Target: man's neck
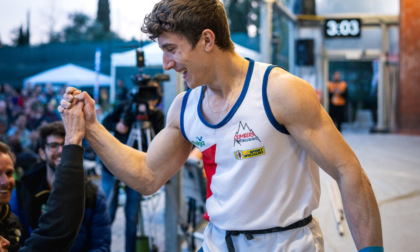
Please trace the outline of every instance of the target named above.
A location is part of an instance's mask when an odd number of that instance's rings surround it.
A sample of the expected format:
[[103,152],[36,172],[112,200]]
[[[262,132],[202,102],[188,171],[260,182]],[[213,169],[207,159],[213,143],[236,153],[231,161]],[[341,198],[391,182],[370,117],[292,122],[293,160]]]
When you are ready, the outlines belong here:
[[240,56],[236,53],[222,52],[223,57],[219,57],[220,61],[214,64],[218,66],[214,70],[214,74],[215,78],[212,83],[206,86],[213,91],[211,92],[225,98],[229,96],[232,90],[240,89],[244,81],[238,81],[238,79],[244,79],[243,76],[247,69],[248,65],[248,61]]

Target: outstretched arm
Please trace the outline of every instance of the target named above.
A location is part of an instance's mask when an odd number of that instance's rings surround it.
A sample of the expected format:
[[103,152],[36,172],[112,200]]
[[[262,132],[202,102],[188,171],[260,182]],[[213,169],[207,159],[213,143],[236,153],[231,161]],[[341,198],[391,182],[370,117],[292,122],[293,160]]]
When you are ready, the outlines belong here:
[[330,118],[319,102],[313,88],[306,82],[280,69],[274,69],[270,75],[268,86],[268,94],[270,105],[278,122],[285,126],[291,135],[309,154],[322,169],[337,181],[341,192],[344,208],[350,229],[357,248],[361,249],[370,246],[383,246],[380,213],[370,182],[354,153],[335,126]]
[[56,167],[55,179],[52,192],[47,202],[46,212],[40,218],[38,227],[25,242],[23,247],[18,251],[68,251],[71,247],[78,233],[83,219],[85,199],[85,193],[83,161],[83,149],[81,145],[84,134],[84,122],[73,119],[78,118],[78,114],[82,114],[83,104],[79,103],[70,110],[65,111],[61,111],[63,122],[66,130],[65,145],[63,148],[60,164]]
[[80,101],[84,103],[84,119],[86,122],[86,137],[90,144],[106,167],[118,178],[132,188],[145,195],[152,194],[168,181],[182,166],[187,159],[189,153],[192,148],[192,144],[185,140],[180,130],[180,112],[183,94],[179,95],[173,103],[168,113],[167,122],[166,126],[152,141],[148,149],[147,154],[138,150],[121,143],[113,136],[96,120],[95,109],[95,101],[85,92],[73,95],[76,89],[72,88],[68,88],[61,103],[62,108],[69,108],[73,99]]

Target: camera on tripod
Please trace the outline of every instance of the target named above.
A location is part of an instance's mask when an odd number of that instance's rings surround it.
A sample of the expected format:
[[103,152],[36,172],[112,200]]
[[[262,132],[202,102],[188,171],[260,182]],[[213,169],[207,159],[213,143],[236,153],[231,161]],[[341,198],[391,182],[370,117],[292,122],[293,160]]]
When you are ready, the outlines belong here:
[[[148,121],[150,113],[149,101],[158,100],[160,101],[162,99],[162,95],[160,90],[159,83],[163,81],[169,81],[169,75],[165,74],[156,74],[152,79],[150,75],[144,74],[139,74],[131,78],[136,87],[134,92],[129,94],[129,104],[125,105],[123,116],[123,122],[126,126],[130,126],[135,121]],[[158,85],[149,85],[154,82]]]

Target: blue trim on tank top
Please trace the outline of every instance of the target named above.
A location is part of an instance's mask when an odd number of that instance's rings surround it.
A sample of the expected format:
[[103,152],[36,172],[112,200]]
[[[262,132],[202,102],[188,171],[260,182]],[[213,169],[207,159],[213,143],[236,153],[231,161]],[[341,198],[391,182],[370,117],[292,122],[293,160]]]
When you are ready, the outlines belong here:
[[200,99],[198,103],[197,110],[197,112],[202,123],[207,127],[215,129],[220,128],[230,121],[229,120],[234,116],[232,115],[234,115],[244,99],[246,95],[249,85],[253,70],[254,66],[254,60],[247,58],[245,59],[249,60],[249,65],[245,81],[244,86],[238,99],[231,109],[227,115],[222,121],[217,124],[211,124],[206,121],[203,115],[201,110],[201,106],[203,99],[204,89],[205,91],[204,86],[202,87],[201,92]]
[[180,124],[181,132],[184,137],[188,142],[189,140],[185,133],[184,122],[184,118],[185,112],[187,101],[192,89],[189,89],[185,94],[183,98],[181,110],[180,115]]
[[270,65],[266,70],[263,80],[262,94],[264,107],[266,114],[270,122],[275,128],[276,129],[282,133],[290,135],[290,134],[284,126],[278,123],[273,114],[268,101],[267,89],[268,81],[268,77],[271,71],[274,67],[278,67],[279,66]]

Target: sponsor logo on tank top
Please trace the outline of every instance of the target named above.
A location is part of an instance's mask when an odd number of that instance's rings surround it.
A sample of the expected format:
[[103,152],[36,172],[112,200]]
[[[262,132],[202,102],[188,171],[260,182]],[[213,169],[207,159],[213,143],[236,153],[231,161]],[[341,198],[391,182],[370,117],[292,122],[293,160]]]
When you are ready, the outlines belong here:
[[242,150],[244,151],[238,150],[234,152],[235,157],[237,160],[241,160],[249,158],[251,158],[263,155],[265,154],[265,148],[263,147],[261,147],[259,148],[247,150]]
[[241,145],[244,143],[250,142],[253,141],[257,141],[261,142],[260,140],[253,130],[249,127],[247,123],[243,124],[240,120],[239,124],[238,129],[235,133],[234,138],[234,146],[237,144]]
[[202,137],[196,137],[196,141],[191,141],[191,143],[198,147],[202,147],[205,146],[205,142],[201,139],[204,137],[200,136]]

